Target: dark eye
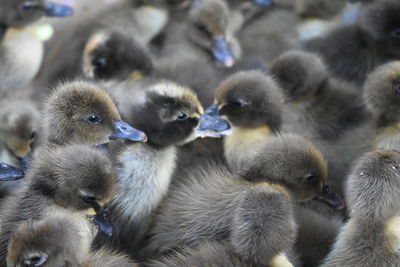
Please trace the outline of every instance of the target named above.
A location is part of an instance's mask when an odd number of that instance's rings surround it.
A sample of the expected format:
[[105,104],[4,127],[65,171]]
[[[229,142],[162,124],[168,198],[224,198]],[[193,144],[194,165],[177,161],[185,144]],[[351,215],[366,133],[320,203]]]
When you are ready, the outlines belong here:
[[392,37],[396,38],[400,38],[400,28],[396,28],[398,29],[395,29],[390,33]]
[[231,102],[232,106],[237,107],[242,107],[248,104],[247,103],[247,102],[243,100],[239,99],[240,100],[235,100]]
[[394,84],[393,87],[394,93],[397,94],[395,95],[400,94],[400,84]]
[[318,177],[316,175],[312,174],[307,174],[303,176],[304,181],[308,183],[314,183],[318,181]]
[[31,1],[26,1],[21,5],[21,9],[25,11],[32,10],[35,6],[35,4]]
[[204,33],[205,34],[209,34],[209,32],[207,28],[206,29],[205,25],[201,24],[197,24],[196,26],[198,30]]
[[35,133],[37,132],[32,132],[30,138],[32,140],[34,140],[35,139],[37,134]]
[[24,264],[30,266],[39,266],[43,265],[46,261],[48,257],[48,256],[44,254],[45,255],[32,256],[34,257],[29,258],[29,259],[24,261]]
[[101,117],[97,115],[93,115],[95,114],[91,115],[87,117],[87,121],[91,124],[97,124],[101,122]]
[[92,61],[92,63],[95,67],[100,68],[104,67],[104,65],[105,67],[107,62],[106,58],[102,57],[101,58],[97,58]]
[[180,113],[177,117],[178,120],[185,120],[187,118],[187,114],[183,113]]
[[83,196],[83,201],[87,203],[92,204],[97,202],[97,198],[93,196]]

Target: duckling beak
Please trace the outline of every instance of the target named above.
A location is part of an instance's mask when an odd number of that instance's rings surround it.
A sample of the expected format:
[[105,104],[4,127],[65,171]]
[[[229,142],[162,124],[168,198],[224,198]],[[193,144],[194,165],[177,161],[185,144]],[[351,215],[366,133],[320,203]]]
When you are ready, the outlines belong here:
[[24,157],[20,159],[20,163],[23,170],[27,170],[30,166],[30,165],[32,158],[32,153],[27,154],[25,157]]
[[92,222],[95,224],[99,231],[108,236],[112,236],[113,232],[113,229],[112,224],[109,218],[109,210],[106,208],[104,208],[100,210],[92,217]]
[[24,177],[25,174],[24,173],[21,169],[16,168],[10,165],[3,162],[0,162],[0,181],[11,181],[18,180]]
[[206,109],[204,113],[200,117],[200,124],[196,131],[196,135],[203,138],[207,137],[218,138],[231,134],[231,127],[229,123],[225,120],[219,117],[218,109],[217,105],[212,105]]
[[214,44],[212,50],[214,57],[221,63],[225,66],[227,67],[231,67],[233,66],[235,61],[234,56],[224,38],[220,37],[221,38],[217,38],[214,40]]
[[257,5],[264,6],[272,6],[273,2],[272,0],[253,0],[253,3]]
[[111,140],[117,140],[115,139],[123,140],[127,140],[135,142],[147,142],[147,137],[145,133],[141,131],[134,128],[127,123],[121,120],[116,122],[115,123],[115,131],[113,135],[109,136],[110,141]]
[[43,5],[43,8],[46,14],[46,16],[51,17],[63,17],[70,16],[73,14],[73,10],[70,6],[66,5],[59,4],[51,2],[48,2]]
[[320,201],[335,209],[340,210],[344,209],[344,203],[342,199],[337,195],[337,193],[332,190],[329,186],[325,184],[323,187],[322,192],[318,195],[314,197],[315,200]]

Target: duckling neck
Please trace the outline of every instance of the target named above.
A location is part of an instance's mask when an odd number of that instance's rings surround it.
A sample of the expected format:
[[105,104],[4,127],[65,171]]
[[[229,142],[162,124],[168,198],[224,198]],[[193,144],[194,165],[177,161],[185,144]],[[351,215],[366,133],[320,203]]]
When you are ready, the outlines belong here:
[[232,127],[232,134],[224,138],[224,153],[229,165],[233,171],[238,171],[243,169],[253,158],[253,156],[257,155],[258,151],[262,149],[267,141],[273,134],[273,132],[270,127],[264,125],[256,128]]

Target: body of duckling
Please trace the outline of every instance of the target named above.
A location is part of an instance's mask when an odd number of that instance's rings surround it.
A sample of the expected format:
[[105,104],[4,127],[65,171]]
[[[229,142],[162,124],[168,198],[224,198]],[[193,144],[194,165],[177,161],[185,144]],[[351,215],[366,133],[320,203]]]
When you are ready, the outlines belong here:
[[350,174],[346,187],[346,194],[350,212],[350,219],[342,229],[332,250],[322,266],[326,267],[331,266],[398,266],[400,257],[399,244],[399,201],[398,192],[400,184],[398,179],[399,173],[400,154],[395,151],[378,150],[368,153],[361,157]]
[[137,265],[129,260],[125,255],[114,253],[105,249],[94,251],[90,251],[91,239],[84,235],[85,229],[75,217],[64,214],[35,221],[28,221],[21,224],[17,228],[13,233],[8,246],[7,262],[8,266],[18,267],[23,266],[42,266],[63,267],[70,266],[101,267],[115,267],[119,266],[126,267],[133,267]]
[[112,198],[116,176],[111,162],[103,153],[95,149],[79,145],[49,149],[41,152],[41,156],[35,159],[32,165],[32,169],[16,192],[4,201],[1,216],[1,266],[6,266],[5,262],[7,253],[6,249],[10,236],[18,225],[29,220],[37,220],[45,218],[51,218],[60,214],[66,214],[74,217],[85,230],[81,234],[92,241],[97,232],[95,225],[103,232],[109,230],[105,224],[93,219],[94,225],[88,216],[96,215]]
[[329,70],[332,74],[345,81],[355,83],[358,87],[363,84],[368,74],[378,66],[387,62],[398,59],[400,55],[397,49],[400,36],[400,21],[397,17],[397,13],[400,8],[399,2],[394,0],[384,0],[366,6],[362,9],[362,13],[359,20],[355,25],[343,26],[338,28],[330,33],[326,36],[307,41],[304,45],[305,49],[319,54],[327,64]]

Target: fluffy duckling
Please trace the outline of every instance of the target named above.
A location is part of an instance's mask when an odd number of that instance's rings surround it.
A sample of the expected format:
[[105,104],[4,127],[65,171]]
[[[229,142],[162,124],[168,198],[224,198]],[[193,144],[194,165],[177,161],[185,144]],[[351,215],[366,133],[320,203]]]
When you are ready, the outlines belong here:
[[216,92],[215,96],[214,105],[210,106],[206,111],[216,111],[230,123],[232,127],[232,134],[224,138],[224,150],[225,156],[229,165],[233,171],[240,171],[248,162],[248,154],[257,154],[258,151],[269,138],[280,130],[282,119],[282,96],[280,90],[274,81],[269,77],[257,71],[247,71],[234,74],[221,83]]
[[92,145],[105,143],[112,139],[117,139],[131,141],[146,141],[147,137],[144,133],[132,127],[128,124],[121,120],[121,116],[114,103],[107,93],[92,84],[79,81],[64,83],[57,87],[46,101],[43,113],[43,124],[45,139],[47,143],[56,145],[77,144],[87,144]]
[[86,77],[102,80],[110,80],[114,79],[119,80],[124,80],[128,79],[139,80],[144,76],[147,76],[153,72],[153,64],[151,59],[146,50],[133,39],[118,32],[112,32],[104,30],[100,30],[92,34],[85,46],[83,54],[83,71]]
[[[60,214],[69,214],[74,217],[84,230],[80,233],[88,239],[93,240],[95,233],[94,224],[104,233],[108,235],[112,234],[112,230],[103,208],[112,198],[116,176],[110,160],[101,152],[95,149],[79,145],[49,149],[41,152],[41,157],[35,158],[30,172],[16,192],[5,201],[1,215],[1,237],[0,241],[1,255],[0,266],[5,266],[7,245],[14,229],[22,223],[31,220],[39,220],[45,218],[52,218]],[[87,215],[94,216],[91,223]]]
[[[7,163],[18,168],[27,168],[26,163],[29,156],[32,152],[39,135],[40,114],[37,107],[33,104],[31,100],[25,99],[18,99],[16,100],[11,97],[5,97],[0,103],[0,162]],[[3,197],[9,194],[19,182],[14,182],[0,183],[0,195]]]
[[[159,260],[156,260],[146,264],[144,266],[153,267],[165,267],[169,266],[186,267],[195,266],[199,267],[220,266],[243,267],[247,266],[250,267],[254,267],[258,265],[248,261],[246,261],[239,257],[234,248],[227,242],[204,242],[194,248],[190,248],[182,249],[173,253],[172,255],[166,256]],[[292,263],[289,262],[284,254],[280,254],[273,259],[267,266],[270,267],[293,267]],[[265,266],[265,263],[260,266]]]
[[167,192],[170,184],[173,172],[177,164],[176,152],[178,146],[183,145],[195,139],[199,131],[206,131],[216,126],[215,131],[227,130],[230,126],[225,122],[217,120],[203,127],[199,127],[206,123],[208,119],[200,121],[200,115],[203,114],[203,109],[195,94],[188,89],[171,82],[161,81],[133,94],[130,100],[131,107],[125,117],[130,121],[145,131],[148,138],[147,144],[125,144],[115,156],[118,163],[119,176],[117,190],[111,208],[118,233],[115,237],[115,242],[121,242],[123,247],[130,252],[134,251],[135,241],[139,242],[140,238],[135,238],[146,225],[149,216],[158,205]]
[[108,267],[115,267],[119,266],[128,267],[132,267],[137,266],[124,255],[113,253],[103,249],[95,252],[90,252],[90,246],[91,240],[83,234],[86,230],[72,216],[58,215],[55,217],[41,219],[43,220],[25,222],[18,226],[12,235],[8,247],[7,262],[7,266],[11,267],[34,266],[50,266],[54,267],[58,266],[63,267],[67,266]]
[[[310,143],[299,136],[286,135],[273,138],[263,146],[261,151],[241,174],[241,178],[227,171],[217,171],[222,168],[213,166],[207,168],[203,165],[197,170],[190,169],[185,180],[180,178],[181,183],[173,187],[162,204],[154,220],[154,226],[151,230],[152,236],[150,240],[149,250],[162,253],[180,246],[194,246],[205,240],[229,240],[235,248],[236,252],[246,259],[250,259],[258,264],[269,262],[264,258],[275,242],[272,238],[283,227],[289,227],[288,222],[270,223],[272,212],[287,211],[265,199],[269,199],[264,195],[258,199],[253,198],[244,206],[240,207],[240,197],[254,194],[253,190],[262,190],[261,188],[274,188],[297,201],[304,201],[320,195],[320,199],[334,206],[343,205],[337,197],[333,195],[329,196],[324,190],[324,186],[327,175],[327,166],[319,151]],[[293,240],[289,237],[286,244],[286,251]],[[253,229],[253,224],[263,226],[257,231]],[[287,238],[286,233],[279,238]]]
[[43,51],[43,43],[32,28],[26,27],[43,16],[67,16],[72,14],[72,10],[70,7],[43,0],[34,0],[30,1],[24,0],[3,0],[0,12],[0,60],[2,63],[0,67],[0,92],[22,87],[26,85],[38,72],[42,61]]
[[346,191],[347,202],[350,209],[350,219],[343,228],[338,236],[337,241],[332,251],[322,266],[398,266],[400,255],[398,247],[400,238],[399,233],[399,219],[400,201],[398,191],[400,188],[399,178],[400,154],[395,151],[376,150],[362,156],[355,166],[351,173],[347,182]]
[[395,0],[384,0],[371,4],[367,5],[363,8],[358,24],[340,27],[324,37],[313,39],[305,43],[305,48],[321,55],[326,63],[330,72],[341,79],[349,82],[353,82],[359,86],[363,84],[368,74],[378,66],[382,64],[399,58],[400,56],[397,47],[399,42],[400,32],[400,21],[397,17],[397,14],[400,10],[400,3]]
[[322,60],[316,55],[311,53],[298,51],[290,51],[279,56],[272,64],[270,72],[280,86],[284,93],[286,100],[289,104],[289,111],[285,112],[286,117],[283,129],[287,131],[304,135],[304,132],[309,132],[312,139],[320,139],[329,140],[339,138],[341,134],[349,128],[356,127],[367,120],[367,114],[360,96],[351,86],[342,83],[335,79],[331,78]]

